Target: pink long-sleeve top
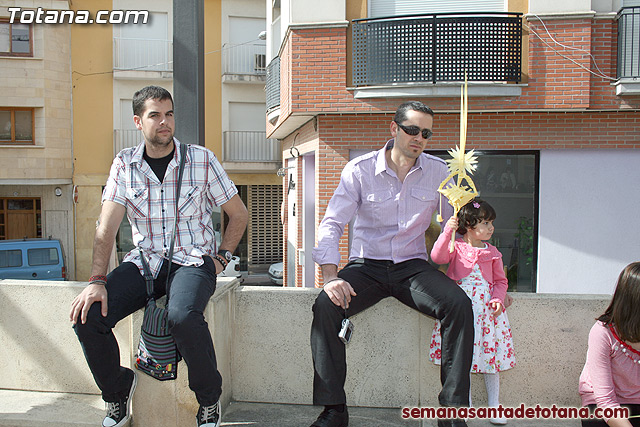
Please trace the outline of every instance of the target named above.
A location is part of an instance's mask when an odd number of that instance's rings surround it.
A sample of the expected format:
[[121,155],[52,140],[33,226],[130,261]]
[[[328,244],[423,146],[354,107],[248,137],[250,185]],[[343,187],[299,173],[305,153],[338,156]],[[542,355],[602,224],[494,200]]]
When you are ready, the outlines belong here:
[[589,332],[588,347],[585,365],[579,379],[579,391],[583,405],[595,404],[599,407],[604,408],[618,407],[622,404],[640,404],[640,354],[636,353],[614,335],[609,327],[598,320]]
[[508,281],[505,274],[502,259],[502,255],[496,247],[487,243],[485,248],[477,248],[470,245],[461,239],[456,239],[454,247],[454,251],[450,254],[449,249],[452,234],[454,230],[446,226],[444,230],[440,235],[435,243],[431,252],[431,259],[438,264],[449,264],[446,275],[456,281],[468,276],[472,271],[474,265],[478,264],[483,277],[490,284],[491,294],[491,302],[497,301],[503,305],[508,286]]

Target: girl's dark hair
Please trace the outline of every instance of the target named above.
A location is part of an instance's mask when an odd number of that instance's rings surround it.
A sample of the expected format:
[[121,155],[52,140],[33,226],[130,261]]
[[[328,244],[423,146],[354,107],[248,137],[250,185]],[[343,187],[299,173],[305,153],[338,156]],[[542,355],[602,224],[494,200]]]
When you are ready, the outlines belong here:
[[615,291],[610,304],[605,313],[596,319],[607,325],[611,325],[615,326],[618,336],[623,340],[630,342],[640,342],[640,262],[634,262],[625,267],[621,273],[618,279]]
[[480,199],[476,198],[462,207],[458,213],[459,226],[457,232],[463,236],[467,231],[467,228],[472,228],[482,221],[486,220],[491,221],[496,218],[496,212],[489,203]]

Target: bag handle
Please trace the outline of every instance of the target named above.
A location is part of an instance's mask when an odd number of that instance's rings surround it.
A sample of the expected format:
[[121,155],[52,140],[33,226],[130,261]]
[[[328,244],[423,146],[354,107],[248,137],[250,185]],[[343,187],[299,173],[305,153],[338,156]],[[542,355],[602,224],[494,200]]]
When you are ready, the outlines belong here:
[[[178,213],[180,190],[182,182],[185,164],[185,162],[188,146],[184,143],[180,143],[180,159],[178,175],[178,180],[176,185],[175,200],[175,213],[173,226],[168,257],[169,262],[167,274],[167,279],[165,287],[168,291],[171,266],[174,249],[176,231],[177,229]],[[139,250],[143,267],[148,297],[153,300],[153,276],[150,271],[148,264],[140,247]]]

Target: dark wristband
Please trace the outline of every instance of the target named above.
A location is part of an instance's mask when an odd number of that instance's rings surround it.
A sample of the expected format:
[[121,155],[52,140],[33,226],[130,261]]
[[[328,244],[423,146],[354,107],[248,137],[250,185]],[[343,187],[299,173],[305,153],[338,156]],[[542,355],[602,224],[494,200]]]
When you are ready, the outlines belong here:
[[219,261],[223,268],[223,269],[227,267],[228,264],[226,260],[219,255],[217,254],[216,254],[212,257]]

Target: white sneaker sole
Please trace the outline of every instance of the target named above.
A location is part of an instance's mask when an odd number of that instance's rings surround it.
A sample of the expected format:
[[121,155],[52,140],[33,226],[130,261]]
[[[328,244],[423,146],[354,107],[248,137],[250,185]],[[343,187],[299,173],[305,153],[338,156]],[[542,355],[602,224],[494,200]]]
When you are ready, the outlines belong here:
[[221,407],[220,402],[219,400],[216,404],[218,407],[218,412],[219,416],[218,421],[217,423],[208,423],[200,425],[198,420],[196,420],[196,427],[219,427],[221,424],[221,418],[222,420],[221,411]]
[[[127,403],[127,416],[118,423],[111,427],[123,427],[131,420],[132,416],[131,410],[132,406],[132,401],[133,395],[135,391],[137,383],[137,375],[135,371],[132,371],[134,375],[133,381],[130,389],[129,396]],[[104,423],[103,426],[104,427]]]

